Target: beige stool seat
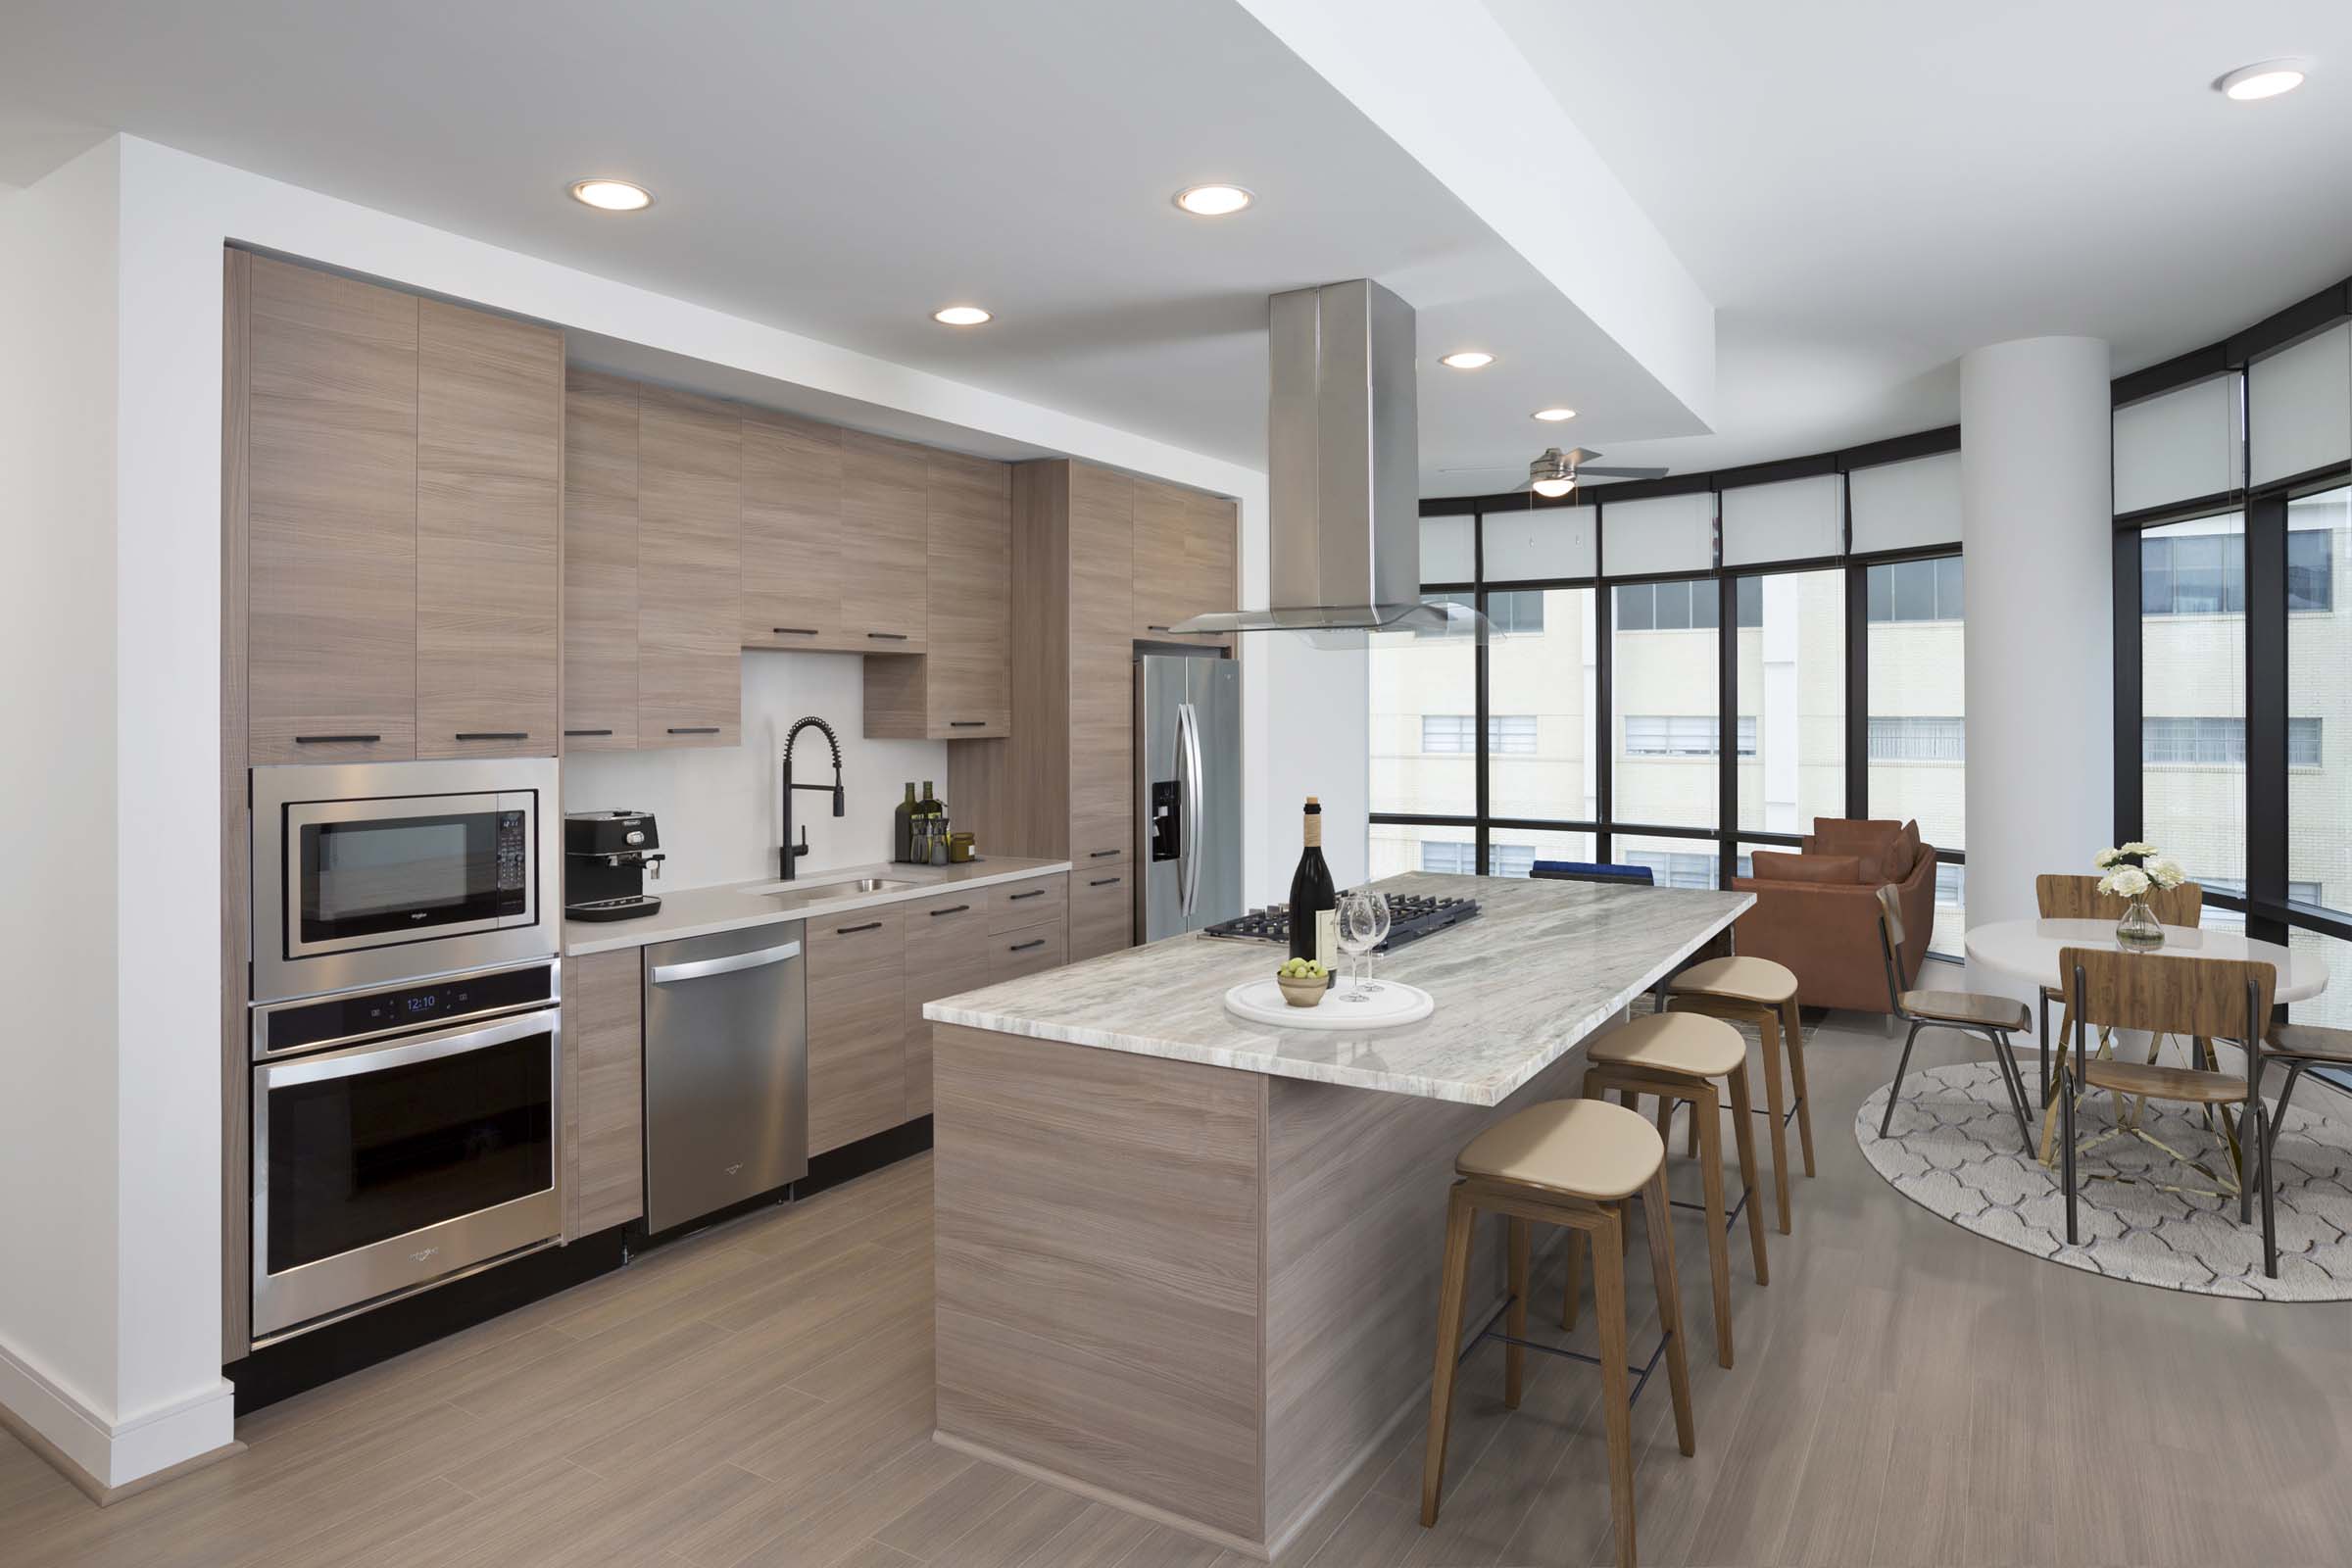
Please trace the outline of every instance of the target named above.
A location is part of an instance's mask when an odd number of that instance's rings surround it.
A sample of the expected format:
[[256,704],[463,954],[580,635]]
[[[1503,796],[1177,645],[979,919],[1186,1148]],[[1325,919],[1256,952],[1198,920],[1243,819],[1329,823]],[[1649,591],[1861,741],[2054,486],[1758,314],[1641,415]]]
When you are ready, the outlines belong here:
[[1638,1193],[1657,1174],[1664,1157],[1663,1141],[1641,1114],[1600,1101],[1549,1101],[1532,1105],[1484,1131],[1460,1152],[1455,1162],[1457,1174],[1531,1187],[1569,1197],[1594,1200],[1613,1200]]
[[1899,1006],[1902,1013],[1934,1022],[1962,1024],[2019,1032],[2032,1028],[2032,1014],[2024,1004],[2009,998],[1983,994],[1923,990],[1900,993]]
[[1791,970],[1775,961],[1743,955],[1701,961],[1675,974],[1669,985],[1677,995],[1714,996],[1766,1004],[1778,1004],[1792,1000],[1797,994],[1797,980]]
[[1732,1023],[1703,1013],[1670,1011],[1642,1016],[1592,1039],[1588,1046],[1589,1060],[1705,1078],[1723,1077],[1743,1065],[1746,1057],[1746,1041]]

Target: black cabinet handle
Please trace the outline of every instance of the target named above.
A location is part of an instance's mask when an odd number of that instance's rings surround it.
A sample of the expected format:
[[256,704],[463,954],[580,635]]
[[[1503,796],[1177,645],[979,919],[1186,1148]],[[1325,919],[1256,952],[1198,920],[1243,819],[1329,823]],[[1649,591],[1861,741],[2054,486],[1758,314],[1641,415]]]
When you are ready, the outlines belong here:
[[1148,626],[1148,630],[1165,632],[1171,629],[1168,625],[1152,624]]
[[817,629],[813,628],[784,627],[772,627],[770,632],[774,635],[798,635],[814,636],[819,634]]
[[928,911],[930,916],[934,918],[968,911],[971,907],[967,903]]
[[457,741],[466,742],[508,741],[520,741],[529,739],[529,732],[459,732],[454,737]]
[[869,639],[905,641],[909,639],[909,634],[870,631],[866,635]]
[[685,727],[673,726],[668,728],[667,733],[674,735],[715,734],[720,732],[720,726],[691,726]]
[[1038,889],[1025,892],[1011,894],[1007,896],[1007,902],[1013,902],[1043,896],[1047,889]]
[[610,736],[615,732],[610,728],[591,728],[587,729],[567,729],[563,733],[567,737],[587,737]]
[[1118,884],[1123,878],[1115,877],[1092,880],[1089,885],[1096,887]]
[[325,744],[369,744],[381,742],[381,734],[356,734],[298,735],[294,738],[297,745]]
[[988,721],[983,720],[950,720],[951,727],[984,727]]
[[846,935],[880,929],[883,923],[878,920],[858,925],[836,928],[836,934]]
[[1098,858],[1117,856],[1122,852],[1117,849],[1106,849],[1090,852],[1089,858]]
[[1028,942],[1011,946],[1008,951],[1012,953],[1018,953],[1042,947],[1046,944],[1046,939],[1035,939]]

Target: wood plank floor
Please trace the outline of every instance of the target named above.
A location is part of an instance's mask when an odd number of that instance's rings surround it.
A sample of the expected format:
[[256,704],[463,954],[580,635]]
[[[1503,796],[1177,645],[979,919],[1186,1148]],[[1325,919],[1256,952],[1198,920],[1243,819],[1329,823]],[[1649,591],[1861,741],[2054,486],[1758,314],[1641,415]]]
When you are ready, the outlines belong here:
[[[0,1563],[122,1565],[618,1564],[831,1568],[1234,1568],[1242,1561],[1169,1530],[965,1458],[932,1443],[928,1158],[647,1255],[625,1271],[247,1418],[244,1454],[102,1512],[6,1435],[0,1435]],[[1936,1220],[1880,1183],[1849,1136],[1854,1106],[1891,1072],[1896,1045],[1868,1020],[1839,1020],[1812,1037],[1819,1179],[1795,1183],[1796,1235],[1772,1238],[1773,1285],[1759,1291],[1735,1249],[1738,1367],[1716,1368],[1697,1216],[1678,1211],[1677,1235],[1697,1408],[1697,1457],[1677,1454],[1661,1378],[1635,1409],[1642,1559],[1654,1563],[2334,1563],[2352,1560],[2352,1306],[2238,1303],[2114,1283],[2034,1260]],[[1594,1563],[1609,1560],[1605,1464],[1591,1370],[1538,1355],[1521,1410],[1501,1411],[1499,1352],[1485,1345],[1466,1367],[1444,1514],[1435,1531],[1418,1527],[1419,1416],[1346,1488],[1283,1560],[1283,1568]],[[1628,1270],[1638,1346],[1655,1332],[1645,1268]],[[1926,1037],[1920,1053],[1937,1062],[1975,1054],[1959,1036]],[[1537,1322],[1557,1322],[1557,1267],[1541,1277]],[[1677,1193],[1695,1197],[1694,1171],[1676,1159]]]

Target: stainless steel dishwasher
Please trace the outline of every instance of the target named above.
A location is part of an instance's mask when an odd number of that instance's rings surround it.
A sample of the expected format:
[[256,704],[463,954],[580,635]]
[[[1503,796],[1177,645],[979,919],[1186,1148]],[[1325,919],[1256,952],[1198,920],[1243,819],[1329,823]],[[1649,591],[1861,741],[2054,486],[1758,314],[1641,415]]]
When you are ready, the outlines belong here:
[[653,945],[644,948],[645,1164],[648,1230],[659,1233],[801,1179],[808,1171],[808,1073],[804,924],[793,921]]

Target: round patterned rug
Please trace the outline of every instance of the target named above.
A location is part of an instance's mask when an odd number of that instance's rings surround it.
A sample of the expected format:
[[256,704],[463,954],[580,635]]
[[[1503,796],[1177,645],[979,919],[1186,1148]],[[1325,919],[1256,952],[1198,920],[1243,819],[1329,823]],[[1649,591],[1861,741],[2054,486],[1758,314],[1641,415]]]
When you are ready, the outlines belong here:
[[[1855,1136],[1868,1161],[1890,1185],[1921,1206],[1979,1235],[2068,1266],[2152,1286],[2234,1298],[2291,1301],[2352,1299],[2352,1127],[2306,1107],[2303,1101],[2332,1099],[2317,1084],[2303,1086],[2277,1142],[2278,1278],[2263,1273],[2259,1205],[2251,1224],[2239,1225],[2237,1200],[2170,1192],[2143,1182],[2082,1181],[2079,1200],[2080,1246],[2067,1245],[2061,1177],[2021,1151],[2016,1122],[1995,1066],[1988,1060],[1911,1072],[1886,1138],[1878,1134],[1887,1087],[1873,1092],[1856,1114]],[[2079,1173],[2109,1172],[2194,1186],[2214,1185],[2126,1133],[2078,1155]],[[2164,1143],[2218,1170],[2226,1154],[2193,1107],[2149,1102],[2140,1124]],[[2083,1141],[2114,1128],[2111,1097],[2099,1094],[2084,1102],[2077,1126]],[[2022,1054],[2029,1086],[2034,1070],[2030,1054]],[[2039,1137],[2038,1114],[2027,1124]]]

